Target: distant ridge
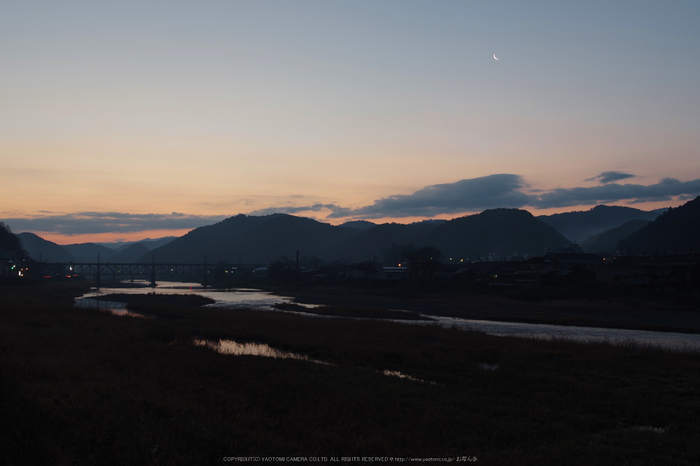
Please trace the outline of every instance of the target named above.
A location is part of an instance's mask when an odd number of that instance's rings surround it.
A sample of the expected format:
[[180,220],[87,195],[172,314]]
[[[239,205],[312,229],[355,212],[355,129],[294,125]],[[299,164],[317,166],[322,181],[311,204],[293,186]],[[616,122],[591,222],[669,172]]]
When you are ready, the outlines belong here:
[[329,259],[347,262],[356,262],[370,260],[381,260],[389,259],[401,252],[402,246],[407,246],[411,244],[415,246],[420,236],[437,227],[438,224],[427,222],[408,224],[389,223],[376,225],[372,228],[359,233],[333,246],[328,252]]
[[672,208],[647,225],[619,243],[619,248],[633,254],[663,253],[670,252],[680,253],[700,251],[700,195],[694,199],[676,208]]
[[115,256],[113,256],[112,261],[116,262],[125,263],[134,263],[138,261],[141,257],[149,252],[149,248],[145,245],[141,243],[137,242],[130,245],[123,249],[119,250]]
[[81,243],[79,244],[64,245],[63,248],[75,257],[77,262],[92,263],[96,262],[99,255],[101,262],[113,261],[117,255],[116,251],[110,248],[94,243]]
[[586,252],[598,254],[608,254],[616,252],[618,249],[619,242],[649,224],[647,220],[638,219],[629,221],[617,227],[592,236],[581,243],[582,249]]
[[178,237],[173,236],[164,237],[155,239],[147,238],[137,241],[127,241],[113,242],[95,243],[112,249],[121,252],[135,244],[139,244],[145,246],[149,250],[159,247],[177,238]]
[[587,211],[576,211],[550,215],[537,216],[539,219],[553,227],[568,239],[579,243],[594,235],[620,226],[628,221],[642,219],[640,220],[654,221],[664,210],[645,211],[629,207],[599,205]]
[[160,240],[146,240],[145,244],[141,242],[129,242],[117,250],[108,247],[104,245],[92,243],[85,243],[62,246],[42,238],[32,233],[25,232],[17,235],[30,258],[44,262],[73,263],[95,263],[99,254],[100,262],[127,263],[134,263],[149,251],[147,244],[168,243],[172,238],[164,238]]
[[338,226],[346,228],[351,228],[360,231],[365,231],[378,225],[368,221],[360,220],[352,221],[346,222]]

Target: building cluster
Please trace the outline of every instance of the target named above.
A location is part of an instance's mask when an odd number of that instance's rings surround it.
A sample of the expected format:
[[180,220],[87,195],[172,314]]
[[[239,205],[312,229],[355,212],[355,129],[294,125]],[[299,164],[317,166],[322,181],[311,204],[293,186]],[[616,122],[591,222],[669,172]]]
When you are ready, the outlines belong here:
[[0,251],[0,277],[14,277],[21,276],[22,272],[15,254],[12,252]]
[[[430,272],[422,276],[427,279],[455,282],[461,281],[485,287],[520,289],[535,289],[545,286],[553,286],[591,280],[607,281],[645,287],[658,292],[677,292],[692,288],[700,288],[700,254],[659,255],[612,257],[603,257],[595,254],[581,253],[551,253],[520,261],[483,261],[455,264],[443,264],[436,262],[430,265]],[[414,278],[419,269],[408,264],[397,267],[386,267],[378,262],[367,261],[349,266],[345,272],[345,278],[353,280],[397,280],[407,278]]]

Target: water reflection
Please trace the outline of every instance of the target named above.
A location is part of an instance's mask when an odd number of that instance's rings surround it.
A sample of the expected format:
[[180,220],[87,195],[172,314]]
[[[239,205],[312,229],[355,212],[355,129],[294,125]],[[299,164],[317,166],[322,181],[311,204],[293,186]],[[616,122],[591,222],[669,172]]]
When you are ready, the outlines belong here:
[[472,329],[496,336],[513,336],[540,339],[563,339],[588,343],[593,342],[601,342],[619,345],[625,345],[629,344],[644,345],[678,351],[696,352],[700,350],[700,334],[695,334],[624,329],[537,324],[475,320],[444,317],[434,317],[437,323],[445,327],[451,327],[461,329]]
[[137,313],[132,312],[126,309],[127,303],[114,301],[107,301],[89,298],[81,298],[74,301],[75,306],[79,307],[97,309],[101,311],[108,312],[118,316],[126,316],[147,319],[147,316]]
[[263,310],[271,310],[276,305],[284,303],[293,303],[293,298],[276,295],[270,292],[247,288],[219,289],[204,288],[201,284],[182,282],[158,282],[157,288],[144,288],[142,283],[137,281],[133,282],[125,282],[123,287],[115,287],[94,289],[80,299],[93,298],[113,294],[139,294],[150,293],[170,295],[175,294],[194,294],[213,299],[215,303],[204,306],[207,307],[232,308],[242,307]]
[[[620,345],[633,343],[681,351],[696,352],[700,351],[700,334],[695,334],[603,328],[521,323],[463,319],[428,315],[423,314],[432,321],[397,321],[405,324],[424,325],[432,325],[436,324],[449,328],[468,329],[477,330],[494,336],[512,336],[542,339],[565,339],[582,342],[605,342]],[[276,305],[294,303],[293,298],[278,295],[256,289],[206,289],[197,283],[159,282],[158,287],[154,289],[119,287],[94,290],[75,301],[77,306],[94,307],[121,315],[144,316],[126,311],[124,303],[107,303],[97,300],[99,296],[118,293],[123,294],[139,294],[154,292],[160,294],[196,294],[213,299],[215,303],[204,307],[234,308],[245,308],[269,311],[274,310]],[[301,311],[284,311],[309,316],[331,318]]]

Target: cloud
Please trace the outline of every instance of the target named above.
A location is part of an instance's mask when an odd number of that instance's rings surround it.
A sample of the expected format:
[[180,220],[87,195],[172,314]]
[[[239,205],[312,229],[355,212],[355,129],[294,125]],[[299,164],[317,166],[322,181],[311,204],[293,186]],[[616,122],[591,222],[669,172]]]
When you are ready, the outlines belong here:
[[[599,186],[587,187],[559,188],[550,190],[531,189],[519,174],[497,174],[442,184],[431,185],[407,195],[396,195],[379,199],[368,205],[357,208],[346,208],[333,203],[327,204],[318,203],[300,206],[271,207],[254,211],[248,215],[266,215],[274,213],[330,212],[326,219],[352,218],[363,219],[420,217],[432,218],[444,214],[461,214],[502,207],[511,208],[531,207],[540,209],[607,204],[623,201],[628,204],[659,201],[687,200],[700,194],[700,180],[683,181],[673,178],[663,178],[653,185],[621,184],[610,181],[613,172],[604,172],[593,178],[603,183]],[[47,212],[28,217],[12,211],[9,218],[0,219],[14,231],[50,232],[56,234],[69,235],[108,233],[131,233],[152,230],[185,230],[219,222],[227,216],[201,216],[174,212],[167,214],[135,214],[115,212],[83,212],[66,214]],[[628,175],[615,172],[615,176]]]
[[334,218],[354,217],[366,219],[388,217],[396,218],[417,216],[432,217],[436,215],[479,211],[491,208],[504,207],[522,207],[528,204],[532,196],[521,191],[526,185],[521,176],[510,174],[497,174],[483,177],[461,180],[453,183],[432,185],[426,187],[408,195],[396,195],[376,200],[373,204],[355,209],[338,208],[327,217]]
[[169,214],[134,214],[114,212],[81,212],[77,213],[37,215],[27,218],[7,218],[2,220],[12,227],[13,231],[35,231],[69,235],[107,233],[127,233],[151,230],[175,230],[190,229],[218,222],[227,217],[223,216],[200,216],[174,212]]
[[540,209],[581,205],[601,204],[628,200],[630,204],[646,202],[663,201],[669,201],[678,196],[694,196],[700,194],[700,180],[695,180],[683,182],[673,178],[664,178],[654,185],[623,184],[611,183],[600,186],[586,188],[582,187],[570,188],[560,188],[538,194],[529,205]]
[[592,187],[559,188],[551,190],[529,189],[520,175],[500,174],[461,180],[453,183],[428,186],[409,195],[398,195],[376,200],[373,204],[354,209],[337,207],[327,218],[343,218],[347,217],[369,219],[373,218],[432,217],[441,214],[450,214],[481,211],[489,208],[508,207],[512,208],[531,207],[539,209],[603,204],[624,201],[629,204],[688,199],[700,194],[700,179],[683,182],[673,178],[665,178],[653,185],[621,184],[610,181],[615,178],[622,179],[636,176],[617,172],[604,172],[593,178],[600,181],[603,185]]
[[621,172],[617,171],[605,171],[598,175],[591,178],[586,179],[585,181],[597,181],[602,184],[606,184],[618,181],[635,177],[636,175]]
[[317,204],[306,206],[296,206],[274,207],[256,210],[249,213],[248,215],[255,216],[263,216],[277,213],[294,214],[300,212],[307,212],[311,211],[315,212],[327,210],[336,211],[342,210],[343,209],[334,204],[323,204],[317,203]]

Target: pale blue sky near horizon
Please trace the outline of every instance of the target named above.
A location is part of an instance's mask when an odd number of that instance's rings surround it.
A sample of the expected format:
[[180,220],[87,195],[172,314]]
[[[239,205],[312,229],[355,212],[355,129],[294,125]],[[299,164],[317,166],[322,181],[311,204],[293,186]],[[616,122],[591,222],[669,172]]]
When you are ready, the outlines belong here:
[[[123,219],[153,214],[152,230],[174,231],[172,221],[275,211],[297,213],[336,223],[354,218],[411,221],[426,215],[448,218],[488,208],[501,200],[536,213],[588,208],[601,202],[650,208],[680,204],[700,193],[700,91],[700,3],[688,1],[654,2],[454,1],[171,1],[125,2],[49,1],[0,2],[0,160],[7,181],[0,186],[0,220],[71,217],[98,224],[106,213],[119,213]],[[625,175],[610,184],[596,177],[605,171]],[[130,233],[148,232],[139,220]],[[52,238],[66,234],[57,222]]]

